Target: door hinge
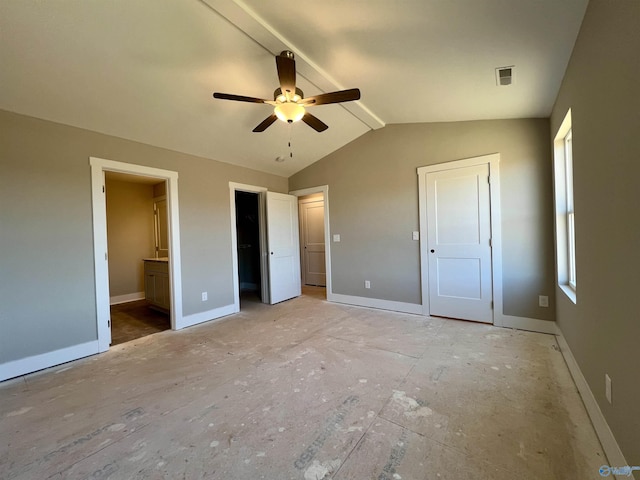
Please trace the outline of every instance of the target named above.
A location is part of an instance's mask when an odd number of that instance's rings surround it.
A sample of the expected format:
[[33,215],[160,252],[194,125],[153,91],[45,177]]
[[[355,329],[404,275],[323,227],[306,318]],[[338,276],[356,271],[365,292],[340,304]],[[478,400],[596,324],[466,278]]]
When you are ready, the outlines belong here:
[[109,319],[108,321],[107,324],[108,322],[108,327],[111,328],[111,324]]
[[489,246],[492,247],[492,240],[490,237],[489,242]]
[[491,177],[489,176],[488,175],[487,180],[488,184],[491,184]]
[[490,309],[493,309],[494,307],[494,303],[492,300],[490,303]]
[[105,254],[105,261],[108,260],[108,255],[106,251]]
[[105,187],[103,184],[102,188],[102,192],[105,193]]

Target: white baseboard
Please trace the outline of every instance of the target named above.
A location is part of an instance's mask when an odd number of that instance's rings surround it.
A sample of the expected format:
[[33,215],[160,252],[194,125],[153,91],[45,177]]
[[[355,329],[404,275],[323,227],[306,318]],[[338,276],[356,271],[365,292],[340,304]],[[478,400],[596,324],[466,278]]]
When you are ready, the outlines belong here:
[[620,448],[591,390],[560,329],[558,329],[557,340],[566,363],[582,399],[589,416],[602,446],[610,466],[622,467],[628,465]]
[[134,293],[110,297],[110,305],[114,305],[119,304],[126,303],[134,301],[141,300],[145,298],[145,292],[136,292]]
[[181,319],[176,319],[176,325],[175,329],[178,330],[201,323],[206,322],[230,315],[238,311],[234,303],[226,306],[203,312],[182,317]]
[[20,376],[65,363],[99,353],[99,349],[98,340],[87,342],[69,347],[12,361],[0,364],[0,381]]
[[422,305],[371,298],[331,293],[327,292],[327,300],[330,302],[341,303],[351,305],[373,308],[413,314],[422,315]]
[[503,327],[536,332],[541,333],[557,335],[559,331],[555,321],[551,321],[506,315],[502,315],[500,319],[495,319],[497,320],[494,325]]

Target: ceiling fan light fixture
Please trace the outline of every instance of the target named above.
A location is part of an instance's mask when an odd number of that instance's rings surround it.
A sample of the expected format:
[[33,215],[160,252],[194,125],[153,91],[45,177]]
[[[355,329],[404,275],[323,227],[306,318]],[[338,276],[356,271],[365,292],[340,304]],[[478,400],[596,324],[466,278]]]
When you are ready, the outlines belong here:
[[360,99],[360,90],[356,88],[351,89],[325,93],[309,97],[304,97],[304,93],[296,86],[296,73],[294,55],[289,51],[285,51],[276,57],[276,64],[279,82],[279,87],[274,90],[273,101],[259,98],[215,92],[213,96],[218,99],[229,100],[251,103],[259,103],[273,105],[275,110],[251,131],[258,133],[264,131],[279,119],[287,123],[293,123],[301,120],[310,127],[317,132],[322,132],[328,129],[327,125],[316,117],[306,112],[306,107],[320,105],[341,103]]
[[274,112],[277,117],[284,122],[291,123],[301,120],[305,113],[305,110],[303,106],[296,103],[291,102],[287,102],[278,105],[275,107]]

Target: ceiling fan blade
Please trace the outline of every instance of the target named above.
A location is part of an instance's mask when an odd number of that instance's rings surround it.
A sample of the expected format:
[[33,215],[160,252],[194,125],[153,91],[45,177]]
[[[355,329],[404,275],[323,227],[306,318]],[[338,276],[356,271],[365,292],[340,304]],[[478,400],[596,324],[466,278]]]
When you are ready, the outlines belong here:
[[296,78],[295,61],[292,53],[284,50],[280,55],[276,56],[276,62],[279,80],[282,93],[289,96],[291,98],[296,94]]
[[357,100],[360,99],[360,90],[356,88],[350,89],[322,94],[305,98],[299,102],[305,106],[313,106],[327,104],[338,103]]
[[212,95],[217,99],[229,100],[238,101],[252,103],[274,103],[267,100],[257,98],[231,94],[221,93],[216,92]]
[[318,132],[322,132],[329,128],[328,126],[316,117],[306,112],[302,118],[302,121]]
[[277,120],[277,115],[273,114],[268,117],[252,130],[254,132],[262,132],[264,131]]

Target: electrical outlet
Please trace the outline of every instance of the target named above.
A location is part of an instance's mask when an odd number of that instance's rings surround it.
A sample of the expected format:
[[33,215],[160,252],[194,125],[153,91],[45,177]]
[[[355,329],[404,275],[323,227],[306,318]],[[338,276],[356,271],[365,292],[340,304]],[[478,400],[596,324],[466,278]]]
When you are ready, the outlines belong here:
[[202,292],[202,302],[207,301],[208,297],[208,293],[206,292]]
[[369,280],[365,280],[364,284],[365,288],[366,289],[370,289],[371,287],[370,281]]
[[605,374],[605,395],[607,400],[611,405],[612,403],[612,384],[611,379],[608,374]]
[[539,306],[542,307],[548,307],[549,305],[549,301],[548,296],[540,295],[539,296]]

